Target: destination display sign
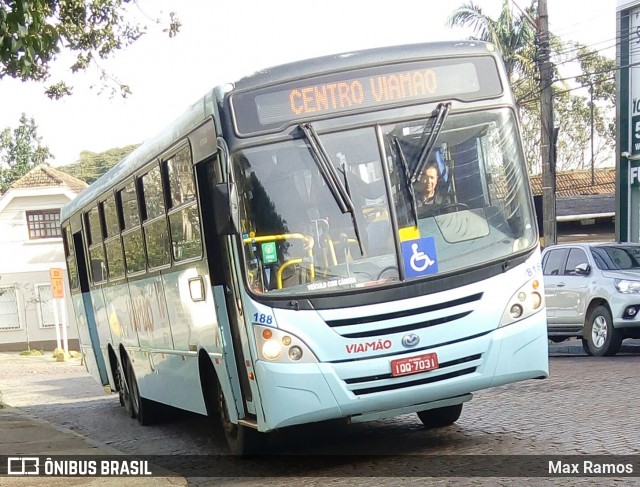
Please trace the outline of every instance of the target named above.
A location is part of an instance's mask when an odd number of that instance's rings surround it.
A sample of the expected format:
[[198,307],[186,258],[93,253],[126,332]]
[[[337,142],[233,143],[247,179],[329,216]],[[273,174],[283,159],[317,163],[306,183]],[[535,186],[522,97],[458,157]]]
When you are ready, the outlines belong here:
[[496,96],[503,92],[494,58],[488,56],[472,58],[457,58],[420,61],[348,71],[301,80],[259,90],[234,94],[231,103],[237,130],[242,135],[282,128],[292,123],[351,112],[406,105],[441,99],[459,99],[465,101]]

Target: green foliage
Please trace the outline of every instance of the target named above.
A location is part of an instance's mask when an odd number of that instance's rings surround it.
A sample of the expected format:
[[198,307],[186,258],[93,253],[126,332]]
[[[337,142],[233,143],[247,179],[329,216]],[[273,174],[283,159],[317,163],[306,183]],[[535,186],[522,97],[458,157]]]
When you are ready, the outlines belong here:
[[57,168],[62,171],[84,181],[89,184],[95,181],[112,167],[135,149],[139,145],[128,145],[128,146],[117,148],[113,148],[103,152],[97,153],[86,151],[81,152],[79,160],[75,163]]
[[[485,15],[480,8],[471,2],[456,9],[448,19],[449,26],[468,26],[473,28],[476,39],[492,42],[501,51],[519,109],[526,158],[531,172],[541,172],[540,140],[541,136],[540,117],[540,91],[538,69],[536,64],[537,48],[535,27],[530,20],[537,16],[536,0],[519,15],[514,14],[510,0],[504,0],[502,9],[496,21]],[[615,120],[613,115],[615,102],[614,60],[605,57],[583,45],[574,42],[564,43],[550,32],[549,44],[555,60],[560,64],[571,62],[580,66],[582,74],[575,77],[577,84],[593,90],[594,161],[605,160],[615,140]],[[568,82],[572,78],[563,79],[554,65],[554,120],[558,130],[556,165],[558,169],[585,168],[591,164],[591,99],[574,93]]]
[[48,147],[41,144],[41,138],[37,133],[37,126],[33,118],[29,118],[23,113],[20,118],[19,126],[14,129],[6,128],[0,132],[0,194],[6,192],[12,183],[20,178],[37,165],[49,162],[53,157]]
[[[51,65],[63,50],[70,52],[75,58],[70,68],[72,72],[83,70],[100,59],[105,59],[139,39],[146,32],[146,27],[133,20],[128,6],[138,3],[134,0],[2,0],[0,4],[0,79],[7,76],[23,80],[45,81],[49,76]],[[62,81],[51,85],[46,92],[51,98],[58,98],[71,92],[71,88]],[[172,11],[165,30],[171,38],[176,35],[181,25]],[[122,90],[122,84],[119,89],[125,96],[128,90]]]
[[[535,59],[535,28],[524,15],[515,15],[511,8],[511,1],[505,0],[498,18],[495,20],[485,15],[480,7],[470,2],[456,9],[449,17],[447,22],[450,27],[457,26],[468,26],[472,28],[475,34],[474,39],[492,42],[498,48],[502,55],[508,75],[513,79],[522,76],[531,76],[536,72]],[[533,0],[531,4],[525,11],[530,18],[535,17],[537,1]]]

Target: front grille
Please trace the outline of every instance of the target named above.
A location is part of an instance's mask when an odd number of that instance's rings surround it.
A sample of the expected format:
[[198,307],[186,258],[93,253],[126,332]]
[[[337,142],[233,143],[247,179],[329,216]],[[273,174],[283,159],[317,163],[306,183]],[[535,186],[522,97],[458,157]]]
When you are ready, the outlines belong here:
[[[474,365],[469,363],[481,360],[482,354],[476,354],[443,363],[437,369],[412,376],[407,376],[393,377],[390,373],[374,376],[345,379],[345,383],[349,385],[351,392],[357,396],[380,392],[402,389],[420,385],[438,382],[474,373],[479,365],[479,364]],[[464,368],[458,368],[462,364],[469,364],[469,366]],[[447,372],[446,369],[456,369]]]
[[[345,338],[365,338],[410,331],[446,323],[460,319],[470,314],[473,310],[472,304],[482,299],[483,292],[467,296],[444,302],[418,308],[404,309],[388,313],[342,319],[326,320],[328,326]],[[428,316],[433,313],[437,315]]]

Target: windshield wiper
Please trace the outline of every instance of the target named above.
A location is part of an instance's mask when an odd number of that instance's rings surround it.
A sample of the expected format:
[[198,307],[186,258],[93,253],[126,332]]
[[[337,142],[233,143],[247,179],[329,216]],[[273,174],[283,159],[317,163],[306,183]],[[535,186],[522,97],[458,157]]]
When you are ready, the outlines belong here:
[[347,192],[339,178],[336,170],[331,161],[314,128],[310,123],[299,125],[311,149],[314,160],[318,168],[342,213],[350,212],[354,212],[354,206]]
[[319,138],[317,133],[311,123],[304,123],[299,125],[311,149],[312,154],[318,168],[342,213],[351,213],[355,235],[362,255],[364,255],[364,252],[356,216],[355,207],[351,198],[349,188],[347,175],[345,166],[341,168],[344,179],[344,185],[339,178],[337,170],[333,165],[327,152]]
[[436,117],[430,133],[426,142],[422,148],[418,161],[411,176],[411,182],[415,183],[422,172],[426,164],[444,124],[451,108],[451,102],[444,103],[440,103],[437,108]]
[[412,215],[414,219],[416,228],[418,226],[418,222],[417,205],[413,185],[411,182],[411,177],[409,167],[406,160],[404,153],[401,147],[399,138],[394,135],[393,139],[399,158],[404,174],[406,182],[406,187],[409,192],[411,205]]

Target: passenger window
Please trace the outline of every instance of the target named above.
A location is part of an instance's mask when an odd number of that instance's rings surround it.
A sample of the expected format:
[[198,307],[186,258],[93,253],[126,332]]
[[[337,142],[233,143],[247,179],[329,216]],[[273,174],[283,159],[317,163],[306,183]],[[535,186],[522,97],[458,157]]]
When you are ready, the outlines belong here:
[[120,226],[117,211],[115,196],[111,196],[102,203],[105,221],[106,237],[112,237],[120,233]]
[[103,243],[102,229],[98,207],[94,207],[89,212],[85,214],[85,225],[88,226],[89,250],[89,256],[91,271],[91,277],[94,283],[105,282],[107,277],[105,253]]
[[119,236],[105,242],[107,261],[108,275],[110,280],[118,279],[124,277],[124,264],[121,240]]
[[140,220],[136,190],[134,182],[132,182],[119,192],[122,208],[124,228],[126,230],[130,229],[140,224]]
[[545,260],[543,270],[543,275],[559,275],[566,252],[563,248],[558,250],[553,250],[548,253]]
[[144,198],[144,203],[146,210],[146,219],[149,220],[159,216],[165,213],[165,207],[160,169],[157,165],[142,177],[142,181]]
[[589,264],[585,252],[581,249],[574,248],[570,249],[566,265],[564,275],[576,275],[575,270],[576,267],[581,264]]
[[100,223],[99,215],[97,206],[90,210],[86,215],[86,222],[89,227],[89,245],[97,244],[98,243],[102,243],[102,231]]
[[195,197],[195,188],[193,172],[193,166],[189,147],[187,146],[172,157],[166,161],[167,172],[170,192],[171,208],[175,208],[187,202]]
[[149,267],[152,268],[162,267],[171,263],[170,242],[167,230],[167,224],[165,218],[161,218],[144,225],[144,232],[148,258]]
[[202,248],[200,222],[197,205],[194,204],[170,215],[169,219],[170,225],[174,260],[178,261],[202,256]]

